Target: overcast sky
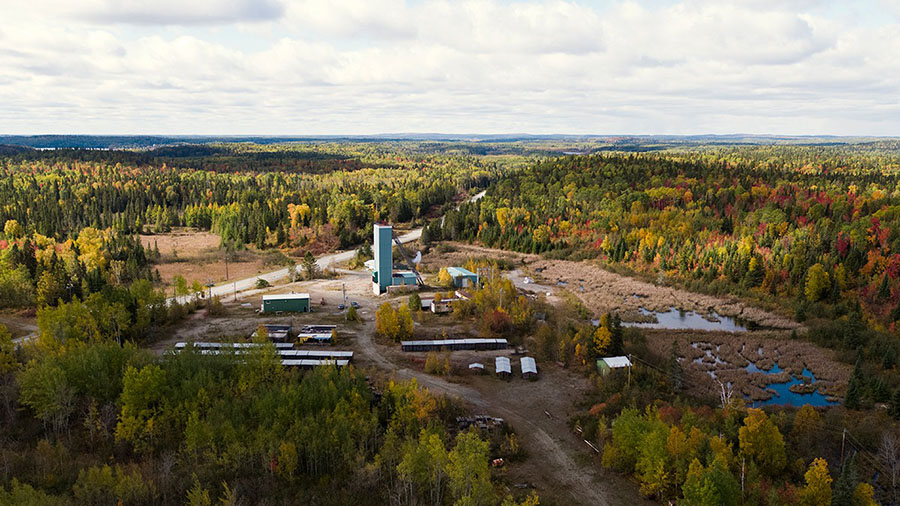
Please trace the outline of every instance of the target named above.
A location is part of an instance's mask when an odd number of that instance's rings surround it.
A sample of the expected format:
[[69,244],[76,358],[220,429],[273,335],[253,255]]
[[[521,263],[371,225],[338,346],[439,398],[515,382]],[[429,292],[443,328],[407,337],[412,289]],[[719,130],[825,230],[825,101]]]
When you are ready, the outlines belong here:
[[639,1],[483,0],[0,0],[0,133],[161,134],[356,134],[414,132],[471,133],[669,134],[731,133],[900,135],[900,2],[893,0],[643,0]]

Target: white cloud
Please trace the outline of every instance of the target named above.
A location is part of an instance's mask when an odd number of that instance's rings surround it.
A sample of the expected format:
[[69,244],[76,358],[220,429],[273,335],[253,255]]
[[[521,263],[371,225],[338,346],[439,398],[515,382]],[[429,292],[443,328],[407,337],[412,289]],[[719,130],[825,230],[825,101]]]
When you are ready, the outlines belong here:
[[96,23],[124,23],[140,25],[186,25],[268,21],[280,18],[284,12],[284,7],[279,0],[93,0],[67,1],[63,0],[35,0],[34,7],[49,13],[53,12],[76,19]]
[[[18,3],[8,11],[10,21],[0,28],[0,124],[6,132],[162,133],[369,133],[397,131],[584,133],[670,133],[731,132],[896,134],[900,128],[896,97],[900,95],[900,26],[886,15],[878,26],[862,26],[819,1],[683,0],[658,6],[625,0],[600,9],[573,1],[431,0],[264,1],[220,0],[139,2],[36,0],[32,7]],[[60,7],[56,16],[42,14],[51,3]]]

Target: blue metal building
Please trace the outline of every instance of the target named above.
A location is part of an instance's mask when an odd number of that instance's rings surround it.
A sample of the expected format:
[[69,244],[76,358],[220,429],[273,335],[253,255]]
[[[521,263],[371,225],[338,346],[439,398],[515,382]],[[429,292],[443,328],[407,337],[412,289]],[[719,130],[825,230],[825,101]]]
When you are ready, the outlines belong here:
[[393,266],[392,255],[392,225],[382,225],[376,223],[373,228],[374,230],[374,237],[373,244],[375,267],[372,278],[373,286],[373,290],[376,295],[383,293],[387,290],[387,287],[392,285],[392,270]]

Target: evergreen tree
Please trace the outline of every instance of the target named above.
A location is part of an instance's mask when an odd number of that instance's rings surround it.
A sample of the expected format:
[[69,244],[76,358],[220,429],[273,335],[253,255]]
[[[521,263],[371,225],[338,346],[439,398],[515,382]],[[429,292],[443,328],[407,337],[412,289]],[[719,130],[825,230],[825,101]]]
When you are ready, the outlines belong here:
[[863,392],[862,391],[863,385],[862,387],[861,359],[857,359],[853,372],[849,381],[844,404],[847,409],[859,409]]
[[615,356],[624,354],[624,330],[621,324],[621,319],[618,313],[613,313],[611,320],[611,338],[608,353]]
[[677,341],[673,341],[667,365],[669,375],[673,390],[678,393],[683,387],[683,370],[678,358],[678,350]]
[[834,483],[832,498],[832,506],[854,506],[853,501],[853,497],[858,481],[856,459],[854,455],[845,461],[843,468],[838,478]]

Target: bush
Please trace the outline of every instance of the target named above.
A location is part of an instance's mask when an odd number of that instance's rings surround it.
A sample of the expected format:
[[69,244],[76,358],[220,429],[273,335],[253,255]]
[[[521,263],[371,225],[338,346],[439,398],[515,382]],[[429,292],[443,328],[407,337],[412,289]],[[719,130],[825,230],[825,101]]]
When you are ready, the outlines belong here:
[[266,288],[271,286],[269,282],[264,279],[260,278],[258,278],[256,282],[256,287],[257,289],[261,289]]
[[208,314],[214,316],[221,316],[226,314],[226,310],[219,297],[215,296],[210,300],[208,310]]

